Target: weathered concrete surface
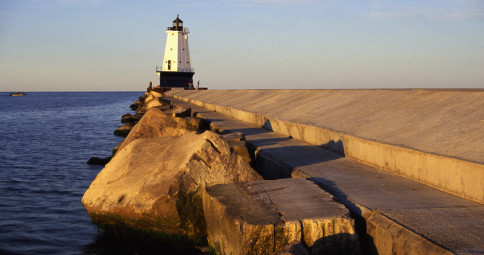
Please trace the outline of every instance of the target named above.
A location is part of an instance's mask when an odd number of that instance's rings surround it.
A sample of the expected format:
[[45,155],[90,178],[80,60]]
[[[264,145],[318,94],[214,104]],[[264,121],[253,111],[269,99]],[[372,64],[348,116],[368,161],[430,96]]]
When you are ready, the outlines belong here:
[[155,107],[149,109],[143,116],[140,120],[132,129],[129,134],[123,142],[119,145],[118,150],[122,149],[124,147],[128,144],[137,139],[142,138],[158,138],[170,136],[179,136],[187,132],[187,130],[176,122],[175,120],[167,115],[162,111]]
[[331,195],[323,191],[316,185],[307,180],[299,179],[280,179],[280,180],[218,185],[208,187],[203,199],[203,206],[207,227],[209,244],[215,249],[218,254],[270,254],[283,248],[293,241],[299,241],[311,250],[313,254],[359,254],[358,239],[354,230],[354,222],[349,216],[349,211],[341,204],[334,201]]
[[348,158],[389,171],[440,189],[484,204],[484,115],[484,100],[484,91],[418,90],[223,90],[189,91],[172,90],[166,93],[175,97],[262,127],[316,145],[321,145],[344,154]]
[[[263,174],[270,178],[286,178],[291,177],[310,178],[345,204],[356,217],[359,233],[367,233],[360,238],[365,254],[418,254],[425,250],[424,254],[477,254],[484,253],[484,242],[482,238],[484,231],[484,205],[448,194],[425,185],[345,158],[341,155],[304,142],[289,138],[245,122],[239,121],[222,114],[190,105],[198,115],[212,121],[210,128],[227,132],[242,132],[247,142],[255,152],[255,164],[264,166]],[[170,100],[179,104],[188,104],[174,99]]]
[[206,235],[202,209],[202,202],[201,198],[205,186],[226,183],[254,181],[262,179],[247,163],[230,150],[229,145],[213,132],[207,131],[202,134],[191,132],[182,135],[159,138],[140,138],[132,141],[117,152],[113,158],[98,175],[83,196],[82,202],[94,222],[101,224],[113,225],[118,224],[140,229],[159,231],[170,235],[187,237],[196,242],[202,242]]

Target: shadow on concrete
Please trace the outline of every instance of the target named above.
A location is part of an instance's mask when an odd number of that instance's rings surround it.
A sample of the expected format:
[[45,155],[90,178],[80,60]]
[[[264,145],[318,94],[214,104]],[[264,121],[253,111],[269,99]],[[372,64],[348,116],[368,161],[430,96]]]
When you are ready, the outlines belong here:
[[248,139],[246,142],[249,154],[251,158],[252,166],[257,171],[266,179],[270,179],[291,178],[294,170],[300,167],[317,164],[342,158],[344,158],[344,152],[342,140],[336,141],[332,141],[319,147],[310,145],[291,145],[290,141],[294,139],[287,137],[264,135],[262,134],[275,133],[271,131],[263,128],[227,128],[223,129],[223,133],[242,132]]
[[[289,138],[268,138],[264,139],[250,140],[249,143],[250,143],[254,146],[259,147],[264,147],[276,145],[280,143],[291,139]],[[263,150],[267,150],[269,149],[265,149]]]
[[[252,138],[247,141],[248,150],[252,161],[250,165],[262,175],[264,179],[272,179],[291,178],[295,171],[302,171],[298,168],[344,158],[345,156],[344,144],[341,140],[328,142],[319,146],[300,146],[284,145],[286,141],[292,140],[292,137],[281,137],[265,138],[257,139]],[[355,230],[357,234],[362,254],[378,254],[377,250],[372,237],[367,234],[366,220],[363,218],[361,209],[348,199],[347,194],[338,188],[333,181],[323,178],[309,178],[309,175],[302,172],[310,180],[332,195],[349,209],[351,216],[355,221]],[[241,132],[246,136],[254,136],[269,133],[273,133],[272,129],[272,125],[268,119],[262,128],[234,128],[226,127],[225,132]],[[339,237],[330,237],[325,240],[319,240],[316,242],[329,242],[333,239],[339,239]],[[218,121],[223,121],[225,120],[210,119],[212,123]]]
[[322,189],[332,194],[337,200],[339,202],[346,206],[350,210],[351,216],[355,221],[355,230],[358,236],[361,252],[361,254],[373,254],[377,255],[378,253],[376,246],[375,246],[373,238],[367,234],[367,226],[366,221],[362,214],[363,213],[359,206],[358,206],[348,199],[348,195],[343,191],[337,187],[333,181],[323,178],[319,177],[307,178],[309,180],[316,184]]
[[[335,141],[333,140],[325,144],[320,145],[322,148],[331,150],[332,151],[345,155],[343,142],[341,140]],[[271,120],[269,119],[267,120],[266,120],[263,126],[263,128],[273,132],[274,131],[272,125]],[[290,138],[292,138],[291,135]]]
[[311,249],[311,253],[314,254],[337,255],[343,254],[354,255],[360,254],[360,248],[358,242],[358,236],[355,234],[342,233],[333,235],[326,236],[315,241]]
[[230,132],[240,132],[244,133],[245,136],[262,134],[267,133],[272,133],[274,132],[261,128],[231,128],[226,130],[230,130]]
[[[265,139],[248,142],[248,147],[250,154],[254,156],[253,161],[260,164],[255,167],[256,170],[267,172],[267,171],[274,172],[280,171],[282,174],[271,174],[272,178],[269,179],[290,178],[293,171],[301,167],[318,164],[342,158],[345,156],[329,151],[326,151],[322,154],[320,149],[315,150],[315,148],[311,146],[275,146],[268,148],[264,148],[264,146],[270,146],[276,144],[281,141],[278,139]],[[256,155],[254,150],[258,150]],[[260,162],[265,162],[262,164],[258,163]],[[268,177],[264,176],[262,177],[266,178]]]
[[344,146],[343,142],[340,140],[336,141],[332,140],[331,141],[325,144],[320,145],[321,148],[332,151],[333,152],[341,154],[344,158],[345,157],[345,153]]

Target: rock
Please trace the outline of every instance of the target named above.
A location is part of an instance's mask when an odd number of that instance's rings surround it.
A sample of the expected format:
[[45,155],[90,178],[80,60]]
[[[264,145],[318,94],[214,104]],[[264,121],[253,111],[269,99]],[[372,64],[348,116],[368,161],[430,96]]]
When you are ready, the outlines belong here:
[[316,184],[304,179],[281,179],[269,181],[261,181],[210,186],[206,188],[203,199],[203,209],[206,219],[209,244],[214,248],[217,254],[270,254],[281,249],[293,241],[298,241],[310,249],[313,254],[359,254],[358,238],[355,233],[353,220],[349,216],[349,211],[341,204],[334,201],[332,196],[322,190]]
[[137,109],[143,105],[145,101],[145,98],[147,93],[143,94],[145,95],[139,97],[139,99],[132,104],[130,106],[131,109],[137,111]]
[[141,138],[157,138],[169,136],[179,136],[187,132],[187,130],[176,122],[170,117],[165,114],[164,112],[157,108],[151,108],[146,112],[140,120],[134,127],[126,138],[119,146],[117,150],[121,149],[134,140]]
[[145,100],[146,102],[146,100],[150,100],[155,98],[157,99],[162,97],[163,95],[160,93],[153,91],[149,91],[151,92],[146,92],[144,96]]
[[274,255],[310,255],[310,254],[304,246],[298,241],[293,241],[280,250],[274,253]]
[[233,132],[231,133],[227,133],[222,135],[222,138],[229,143],[229,144],[237,154],[243,158],[246,162],[251,163],[252,161],[249,150],[246,143],[244,134],[241,132]]
[[134,123],[125,123],[125,124],[114,131],[114,134],[118,136],[127,137],[130,132],[135,125]]
[[130,114],[131,113],[127,113],[121,117],[121,123],[126,123],[130,122],[131,123],[135,123],[140,120],[143,115],[143,114],[138,113],[134,115]]
[[13,93],[10,93],[9,96],[25,96],[28,94],[21,92],[17,92]]
[[247,144],[245,141],[241,141],[239,142],[229,142],[229,144],[234,151],[243,159],[250,164],[252,161],[252,159],[248,149]]
[[201,134],[191,132],[178,136],[158,138],[141,138],[134,140],[118,151],[114,157],[98,175],[83,196],[82,202],[94,222],[98,224],[107,226],[116,224],[163,233],[162,236],[174,238],[186,237],[194,242],[203,243],[206,237],[206,227],[202,209],[202,198],[206,186],[225,183],[242,182],[262,179],[245,161],[230,151],[229,145],[213,132],[207,131]]
[[103,165],[103,166],[107,164],[111,159],[112,157],[101,158],[95,157],[91,157],[87,162],[88,165]]
[[228,142],[237,142],[244,141],[246,140],[244,134],[241,132],[234,132],[230,133],[227,133],[222,135],[222,138]]
[[164,112],[174,117],[191,117],[191,108],[176,107],[166,111]]
[[199,118],[195,117],[183,117],[185,118],[179,117],[173,117],[174,121],[175,121],[179,124],[184,128],[190,131],[205,130],[207,130],[207,126],[204,119]]
[[131,109],[135,111],[136,111],[141,104],[142,106],[142,102],[139,100],[135,101],[132,105],[131,103],[130,108]]
[[162,96],[163,95],[159,93],[154,91],[149,91],[151,92],[146,92],[144,96],[144,100],[143,104],[139,105],[137,111],[139,113],[144,113],[149,109],[153,107],[161,106],[162,104],[159,100]]
[[157,98],[153,98],[153,99],[146,100],[144,104],[138,108],[137,112],[139,113],[143,113],[147,112],[147,110],[151,108],[160,106],[162,105],[158,100]]
[[165,104],[164,102],[160,101],[161,105],[162,106],[160,106],[155,107],[161,110],[164,111],[170,110],[170,108],[169,104]]

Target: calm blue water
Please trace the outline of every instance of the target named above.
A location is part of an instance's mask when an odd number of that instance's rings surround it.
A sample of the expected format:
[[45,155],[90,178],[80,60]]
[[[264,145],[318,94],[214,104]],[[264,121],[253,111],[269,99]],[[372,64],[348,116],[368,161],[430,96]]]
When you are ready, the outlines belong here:
[[130,112],[129,105],[142,95],[142,92],[95,92],[89,93],[80,92],[76,93],[30,93],[23,97],[9,97],[7,93],[0,93],[0,254],[105,254],[130,253],[129,249],[123,249],[122,245],[101,240],[97,228],[93,225],[81,202],[83,194],[102,167],[86,165],[86,161],[92,156],[105,157],[110,156],[112,149],[123,139],[113,135],[113,131],[121,125],[120,119],[123,114]]

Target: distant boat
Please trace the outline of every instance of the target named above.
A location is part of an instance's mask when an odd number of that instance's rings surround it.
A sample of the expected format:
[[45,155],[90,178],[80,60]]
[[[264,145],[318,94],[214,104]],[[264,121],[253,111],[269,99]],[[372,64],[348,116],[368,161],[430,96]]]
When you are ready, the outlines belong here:
[[14,93],[10,93],[10,96],[25,96],[26,94],[27,93],[20,92],[16,92]]

